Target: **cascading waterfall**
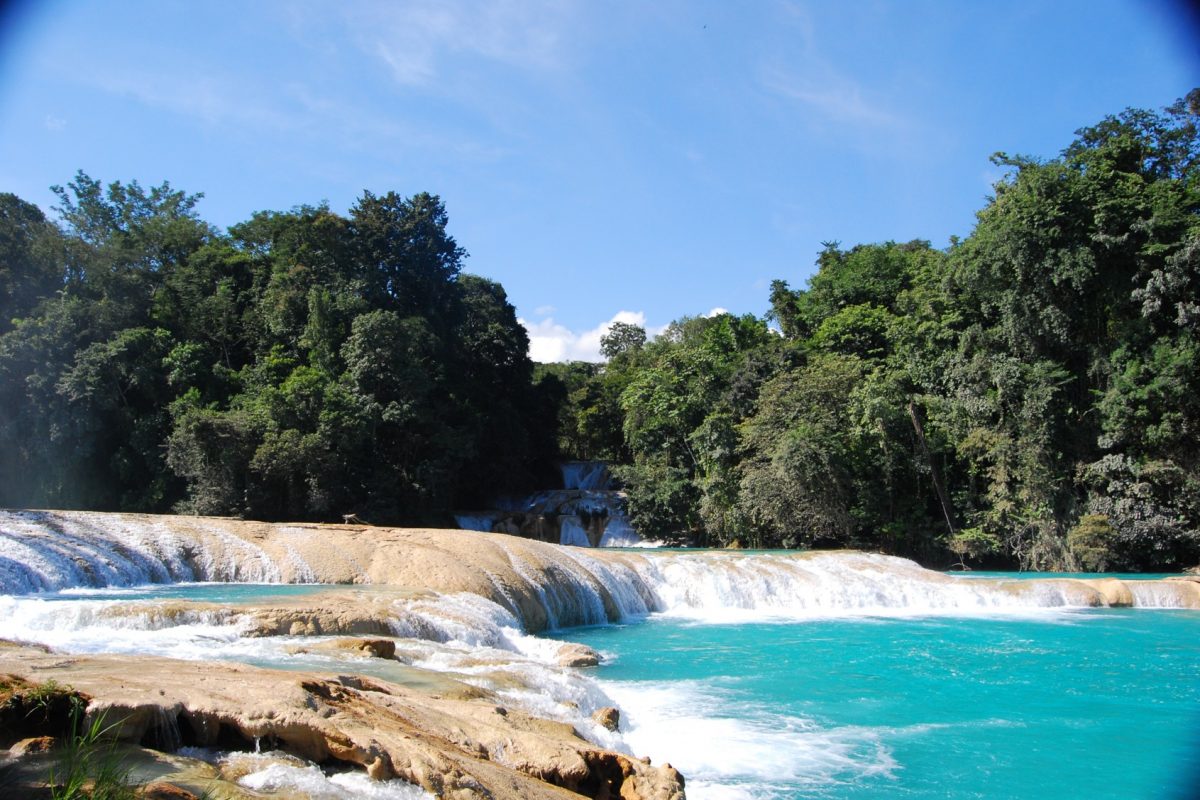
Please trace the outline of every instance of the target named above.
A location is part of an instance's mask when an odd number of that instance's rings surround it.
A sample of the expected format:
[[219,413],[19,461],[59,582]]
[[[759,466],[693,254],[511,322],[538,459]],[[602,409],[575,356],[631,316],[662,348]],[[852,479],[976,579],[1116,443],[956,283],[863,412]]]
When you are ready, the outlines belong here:
[[11,594],[79,587],[125,586],[189,581],[258,582],[267,583],[283,581],[283,573],[269,555],[250,542],[215,528],[201,531],[199,537],[189,537],[167,527],[160,518],[125,515],[54,514],[34,511],[0,511],[0,590]]
[[456,521],[461,529],[513,534],[548,542],[579,547],[634,547],[647,545],[633,528],[626,514],[623,494],[615,489],[606,463],[599,461],[574,461],[561,464],[562,488],[537,492],[529,497],[498,500],[499,510],[456,513]]
[[[540,603],[552,628],[639,618],[655,611],[703,618],[730,614],[805,617],[853,614],[942,613],[1057,607],[1082,607],[1112,604],[1110,596],[1086,581],[1063,579],[1015,581],[953,578],[900,558],[856,552],[746,554],[726,551],[645,551],[603,552],[518,546],[519,540],[498,540],[520,582]],[[18,595],[80,587],[126,586],[187,581],[294,583],[313,581],[314,569],[284,536],[290,529],[280,526],[279,544],[265,547],[197,518],[173,527],[164,518],[118,515],[0,511],[0,594]],[[1108,581],[1128,589],[1129,605],[1151,607],[1187,607],[1194,601],[1193,587],[1181,581]],[[516,611],[520,604],[511,597],[490,597]],[[491,579],[499,595],[511,590],[502,579]]]
[[568,489],[591,490],[606,490],[610,488],[611,478],[606,463],[601,461],[571,461],[561,465],[564,487]]

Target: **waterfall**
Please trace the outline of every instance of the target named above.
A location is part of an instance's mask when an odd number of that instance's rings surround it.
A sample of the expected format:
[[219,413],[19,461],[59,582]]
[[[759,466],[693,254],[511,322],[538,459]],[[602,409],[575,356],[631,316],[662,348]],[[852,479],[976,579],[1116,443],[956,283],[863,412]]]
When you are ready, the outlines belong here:
[[1164,581],[1125,581],[1133,596],[1133,604],[1139,607],[1156,608],[1188,608],[1188,598],[1199,591],[1200,584],[1195,581],[1166,580]]
[[512,534],[547,542],[580,547],[637,547],[646,545],[631,525],[625,511],[625,499],[623,493],[615,489],[607,463],[600,461],[570,461],[560,465],[562,488],[544,490],[522,498],[503,498],[496,501],[497,510],[456,512],[455,519],[461,529]]
[[611,490],[612,479],[607,464],[601,461],[573,461],[563,463],[560,467],[563,479],[564,488],[571,490],[600,491]]
[[801,554],[773,553],[752,554],[676,552],[647,557],[638,570],[644,580],[652,587],[661,612],[701,619],[806,618],[856,615],[937,614],[1101,605],[1099,592],[1077,581],[1020,581],[960,580],[922,568],[909,560],[875,554],[844,552]]
[[560,535],[559,544],[581,547],[591,546],[587,530],[578,515],[568,515],[560,518]]
[[[1200,609],[1200,583],[1184,580],[966,579],[927,570],[906,559],[858,552],[772,552],[612,550],[561,547],[514,537],[485,536],[452,530],[434,532],[328,526],[274,526],[215,519],[73,512],[0,512],[0,594],[19,595],[78,587],[113,587],[194,581],[270,583],[274,582],[381,583],[446,595],[469,593],[499,605],[525,630],[627,620],[659,612],[707,620],[734,617],[816,617],[845,615],[970,613],[1120,605]],[[585,534],[580,520],[565,527],[576,538]]]
[[203,531],[198,540],[167,524],[171,517],[28,511],[0,511],[0,591],[22,593],[78,587],[126,586],[187,581],[279,582],[283,575],[273,559],[253,543],[215,528]]

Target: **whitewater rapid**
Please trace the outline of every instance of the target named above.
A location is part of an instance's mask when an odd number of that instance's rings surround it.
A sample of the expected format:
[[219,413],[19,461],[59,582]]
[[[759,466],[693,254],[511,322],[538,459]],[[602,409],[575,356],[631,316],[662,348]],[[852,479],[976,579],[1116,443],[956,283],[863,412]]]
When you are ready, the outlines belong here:
[[856,615],[972,613],[1113,605],[1162,608],[1200,607],[1200,585],[1184,580],[1120,581],[1113,579],[963,580],[925,569],[906,559],[860,552],[600,551],[550,545],[501,535],[454,531],[422,531],[420,539],[403,530],[255,524],[213,519],[89,513],[0,511],[0,595],[19,595],[84,587],[115,587],[184,582],[389,584],[444,594],[475,593],[514,614],[517,626],[529,631],[635,620],[655,612],[717,621],[752,618],[802,618]]

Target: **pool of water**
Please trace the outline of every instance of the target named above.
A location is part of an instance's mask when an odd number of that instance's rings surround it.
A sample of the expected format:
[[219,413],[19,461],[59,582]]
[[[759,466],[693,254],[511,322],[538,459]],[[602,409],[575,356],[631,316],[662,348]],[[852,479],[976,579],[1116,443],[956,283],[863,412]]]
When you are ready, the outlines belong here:
[[238,583],[179,583],[175,584],[147,584],[130,587],[104,588],[77,588],[25,595],[21,597],[50,601],[167,601],[172,600],[231,604],[256,602],[275,599],[306,596],[340,588],[362,588],[322,584]]
[[1159,580],[1167,578],[1176,577],[1179,573],[1117,573],[1043,572],[977,571],[949,571],[944,574],[957,578],[979,578],[1017,580],[1046,579],[1119,579],[1124,581],[1139,580]]
[[690,798],[1196,798],[1200,778],[1200,616],[1194,612],[1121,609],[1049,612],[1005,617],[813,620],[781,623],[707,624],[658,617],[641,624],[576,630],[564,636],[604,651],[609,659],[593,673],[624,710],[623,730],[634,751],[671,762],[688,777]]

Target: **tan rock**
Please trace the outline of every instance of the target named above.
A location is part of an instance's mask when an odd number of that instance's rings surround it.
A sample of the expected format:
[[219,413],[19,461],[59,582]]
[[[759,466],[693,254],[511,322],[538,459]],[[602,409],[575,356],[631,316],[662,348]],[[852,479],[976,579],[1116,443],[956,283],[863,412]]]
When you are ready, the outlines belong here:
[[142,741],[166,720],[174,721],[185,744],[228,747],[235,741],[252,750],[256,742],[316,762],[335,760],[360,766],[376,779],[398,778],[415,784],[440,797],[461,800],[489,797],[498,800],[563,800],[570,797],[621,797],[630,800],[683,800],[683,780],[668,765],[656,768],[621,754],[607,751],[580,739],[570,725],[535,717],[510,707],[499,715],[495,696],[469,700],[434,697],[399,685],[361,676],[334,678],[320,674],[284,672],[224,663],[185,662],[159,658],[97,655],[66,658],[31,648],[4,648],[0,650],[0,671],[26,680],[32,675],[74,687],[92,697],[87,713],[104,713],[107,720],[120,721],[119,737],[128,742]]
[[619,728],[620,714],[619,709],[609,706],[598,709],[592,716],[593,720],[610,731],[617,731]]
[[1104,605],[1111,607],[1129,607],[1134,605],[1134,597],[1129,587],[1123,581],[1113,578],[1100,578],[1098,579],[1081,579],[1080,582],[1094,589],[1099,593]]
[[355,653],[387,660],[394,659],[396,655],[396,642],[391,639],[359,638],[339,638],[331,640],[324,640],[289,648],[289,652],[296,653],[327,652],[336,652]]
[[10,756],[15,757],[22,757],[26,755],[44,753],[51,751],[54,747],[57,740],[51,736],[41,736],[23,739],[12,745],[9,749]]
[[[556,545],[498,534],[458,530],[408,529],[320,524],[272,524],[211,517],[164,516],[73,511],[38,511],[36,523],[10,516],[7,521],[24,536],[54,536],[56,530],[86,531],[86,536],[105,537],[108,530],[161,543],[163,532],[169,533],[173,559],[186,563],[192,574],[188,578],[217,581],[249,581],[276,580],[287,583],[366,584],[408,588],[414,593],[471,593],[492,600],[515,614],[528,632],[537,633],[554,623],[561,627],[587,623],[572,593],[547,593],[543,589],[562,579],[562,550]],[[386,636],[393,633],[378,601],[367,600],[367,608],[345,608],[334,614],[303,613],[289,602],[280,606],[289,613],[258,620],[260,634]],[[608,587],[596,580],[591,586],[600,597],[607,619],[615,622],[621,615]],[[587,557],[618,564],[645,560],[639,553],[589,552]],[[180,608],[169,608],[164,614],[180,613]]]
[[331,591],[283,601],[277,604],[256,606],[242,609],[241,616],[251,622],[246,634],[252,636],[387,636],[392,634],[391,621],[394,615],[391,597],[383,593],[332,589]]
[[586,667],[597,666],[600,662],[600,656],[594,649],[578,643],[566,643],[557,650],[557,662],[560,666],[569,667]]
[[156,781],[143,786],[139,791],[139,797],[145,800],[199,800],[198,796],[190,791],[174,784],[162,781]]

